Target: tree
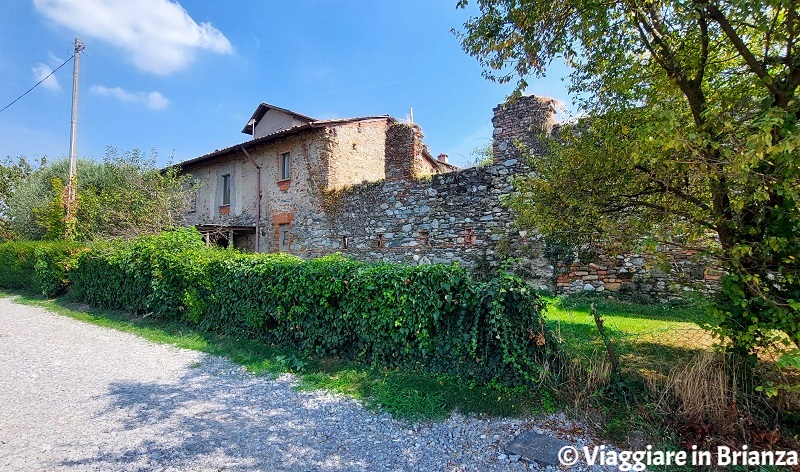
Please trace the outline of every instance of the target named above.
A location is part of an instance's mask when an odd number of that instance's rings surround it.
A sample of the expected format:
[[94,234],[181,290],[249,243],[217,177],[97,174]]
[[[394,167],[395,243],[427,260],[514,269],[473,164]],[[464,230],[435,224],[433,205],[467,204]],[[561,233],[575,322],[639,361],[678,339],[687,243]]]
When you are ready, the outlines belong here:
[[12,239],[13,235],[10,227],[11,217],[9,213],[9,201],[15,193],[20,184],[32,173],[34,169],[25,156],[20,156],[15,161],[8,157],[4,160],[0,162],[0,242],[7,240]]
[[470,163],[472,167],[483,167],[488,166],[493,164],[493,149],[491,143],[487,143],[487,144],[475,147],[470,153]]
[[572,66],[571,87],[588,119],[578,126],[566,127],[548,155],[532,163],[534,175],[519,180],[519,195],[510,202],[522,215],[520,222],[554,234],[600,233],[611,239],[635,234],[660,240],[680,239],[691,241],[710,233],[718,240],[717,256],[727,271],[718,302],[723,311],[718,330],[732,339],[736,350],[745,353],[776,340],[775,329],[784,333],[796,346],[800,346],[800,145],[798,86],[800,82],[799,14],[797,0],[612,0],[601,2],[582,0],[548,1],[478,0],[481,15],[469,20],[460,34],[463,48],[482,62],[490,79],[505,82],[516,77],[519,92],[526,87],[526,78],[543,75],[553,60],[562,59]]
[[[187,177],[178,175],[179,168],[171,166],[161,170],[155,166],[155,153],[148,157],[135,150],[121,154],[109,147],[103,162],[78,159],[78,205],[75,237],[81,240],[91,240],[99,238],[122,237],[128,238],[148,234],[154,234],[181,226],[192,188]],[[68,160],[61,160],[32,172],[22,183],[9,201],[10,226],[19,237],[27,239],[59,238],[64,234],[64,219],[63,188],[68,176]]]

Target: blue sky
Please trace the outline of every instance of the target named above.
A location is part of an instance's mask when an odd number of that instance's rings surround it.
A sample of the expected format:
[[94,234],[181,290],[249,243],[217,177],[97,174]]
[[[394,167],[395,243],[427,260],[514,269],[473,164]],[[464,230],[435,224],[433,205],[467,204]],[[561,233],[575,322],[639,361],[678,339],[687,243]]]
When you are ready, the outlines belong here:
[[[492,108],[504,100],[514,86],[487,82],[477,61],[463,52],[450,28],[459,28],[474,10],[456,10],[454,0],[407,0],[392,2],[373,0],[213,1],[125,0],[16,0],[4,3],[4,14],[0,18],[0,108],[6,105],[70,56],[76,35],[87,44],[81,59],[78,154],[87,157],[101,159],[108,145],[123,151],[132,149],[157,150],[162,165],[171,157],[177,162],[246,140],[241,130],[259,103],[266,102],[320,119],[386,114],[405,119],[411,106],[433,154],[446,153],[456,165],[466,165],[471,149],[486,144],[491,137]],[[22,155],[54,159],[68,155],[72,77],[72,62],[0,115],[0,157]],[[569,102],[563,77],[564,67],[554,67],[545,80],[531,80],[528,92]]]

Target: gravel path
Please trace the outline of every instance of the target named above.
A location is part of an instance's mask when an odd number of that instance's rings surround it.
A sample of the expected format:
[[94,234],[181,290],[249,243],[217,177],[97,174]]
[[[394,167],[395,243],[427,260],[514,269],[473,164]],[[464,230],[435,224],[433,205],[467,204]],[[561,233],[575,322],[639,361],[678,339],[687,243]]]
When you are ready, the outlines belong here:
[[359,402],[321,391],[295,392],[296,379],[287,373],[275,379],[252,376],[227,360],[193,351],[152,343],[134,335],[103,328],[0,298],[0,470],[149,470],[264,470],[297,471],[528,470],[528,466],[504,455],[502,449],[519,431],[541,427],[525,420],[484,420],[454,415],[444,422],[405,424],[364,409]]

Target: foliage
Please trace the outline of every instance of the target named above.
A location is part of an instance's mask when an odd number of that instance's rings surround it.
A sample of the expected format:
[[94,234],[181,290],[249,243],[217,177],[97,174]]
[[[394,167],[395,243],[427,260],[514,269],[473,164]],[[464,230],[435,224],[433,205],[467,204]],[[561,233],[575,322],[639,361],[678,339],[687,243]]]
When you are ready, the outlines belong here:
[[474,281],[462,267],[442,265],[363,264],[335,255],[307,261],[285,254],[246,254],[225,250],[207,250],[198,231],[190,228],[157,235],[94,245],[65,264],[55,260],[49,267],[68,265],[74,296],[94,306],[131,310],[146,317],[188,323],[212,332],[253,337],[274,345],[296,348],[302,353],[359,360],[378,367],[403,367],[412,371],[454,375],[473,385],[499,384],[526,385],[546,378],[557,346],[540,318],[541,302],[529,286],[516,277],[502,273],[485,283]]
[[32,290],[49,297],[54,297],[63,293],[69,282],[71,264],[75,257],[83,248],[80,244],[62,241],[46,242],[12,241],[0,244],[0,287]]
[[552,60],[563,57],[573,68],[571,90],[578,94],[583,111],[591,117],[578,125],[562,128],[559,141],[551,143],[551,153],[532,162],[534,176],[518,180],[519,194],[509,202],[522,215],[521,224],[534,226],[550,234],[572,235],[572,240],[599,233],[609,239],[630,239],[631,234],[664,242],[692,243],[710,235],[719,242],[716,255],[727,272],[721,292],[719,319],[714,323],[720,335],[730,337],[737,352],[751,353],[779,338],[800,346],[800,165],[800,101],[796,92],[800,83],[800,47],[797,40],[799,22],[796,4],[792,0],[723,2],[711,0],[633,2],[626,0],[604,3],[569,0],[565,2],[498,0],[477,0],[482,15],[467,22],[461,37],[463,47],[487,68],[486,76],[502,82],[516,76],[521,91],[530,75],[542,76]]
[[[128,238],[148,234],[154,234],[180,226],[192,188],[187,177],[178,175],[179,168],[173,166],[160,171],[155,165],[156,155],[144,156],[137,150],[121,154],[109,147],[103,162],[78,159],[78,204],[76,228],[76,239],[89,240],[116,237]],[[10,227],[18,237],[29,239],[50,239],[62,237],[65,229],[64,220],[63,188],[68,176],[69,161],[61,160],[30,173],[19,184],[17,190],[9,200]]]
[[4,160],[0,162],[0,243],[14,238],[10,227],[11,217],[9,210],[9,201],[15,193],[20,184],[26,180],[34,170],[33,164],[29,163],[25,156],[21,156],[15,161],[8,157]]
[[493,164],[494,160],[492,142],[482,146],[476,146],[470,153],[470,164],[474,167],[483,167],[488,166]]
[[34,268],[33,285],[39,293],[49,298],[55,297],[64,293],[70,282],[70,273],[75,256],[85,249],[83,244],[64,241],[57,241],[51,243],[38,245],[34,252]]
[[65,195],[65,186],[63,182],[60,178],[53,178],[50,185],[51,191],[51,195],[50,200],[46,206],[41,208],[33,208],[32,211],[38,225],[44,232],[41,239],[50,240],[55,240],[63,238],[66,233],[67,226],[65,219],[66,210]]
[[0,287],[7,288],[29,289],[33,288],[33,280],[35,259],[34,254],[37,248],[42,243],[38,243],[27,241],[13,241],[0,244]]

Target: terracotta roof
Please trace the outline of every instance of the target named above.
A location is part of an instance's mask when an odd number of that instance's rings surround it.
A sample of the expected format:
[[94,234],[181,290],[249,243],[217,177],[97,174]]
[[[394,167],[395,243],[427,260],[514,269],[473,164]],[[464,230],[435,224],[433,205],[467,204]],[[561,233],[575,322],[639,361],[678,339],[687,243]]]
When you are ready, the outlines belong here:
[[319,121],[314,118],[289,110],[266,103],[261,103],[257,108],[248,122],[243,129],[241,133],[252,135],[253,133],[253,125],[251,123],[260,121],[269,110],[273,109],[300,119],[301,121],[310,122]]
[[423,150],[422,154],[424,158],[430,162],[435,168],[440,169],[444,168],[447,172],[460,169],[459,167],[449,163],[443,162],[433,157],[430,153],[426,146]]
[[298,134],[308,130],[325,127],[331,125],[343,124],[353,122],[380,119],[393,119],[388,115],[373,116],[314,121],[280,131],[254,139],[250,140],[222,149],[216,150],[210,153],[175,164],[175,166],[184,167],[195,165],[230,153],[239,151],[241,147],[248,149],[260,145],[267,144],[271,142],[284,137]]

